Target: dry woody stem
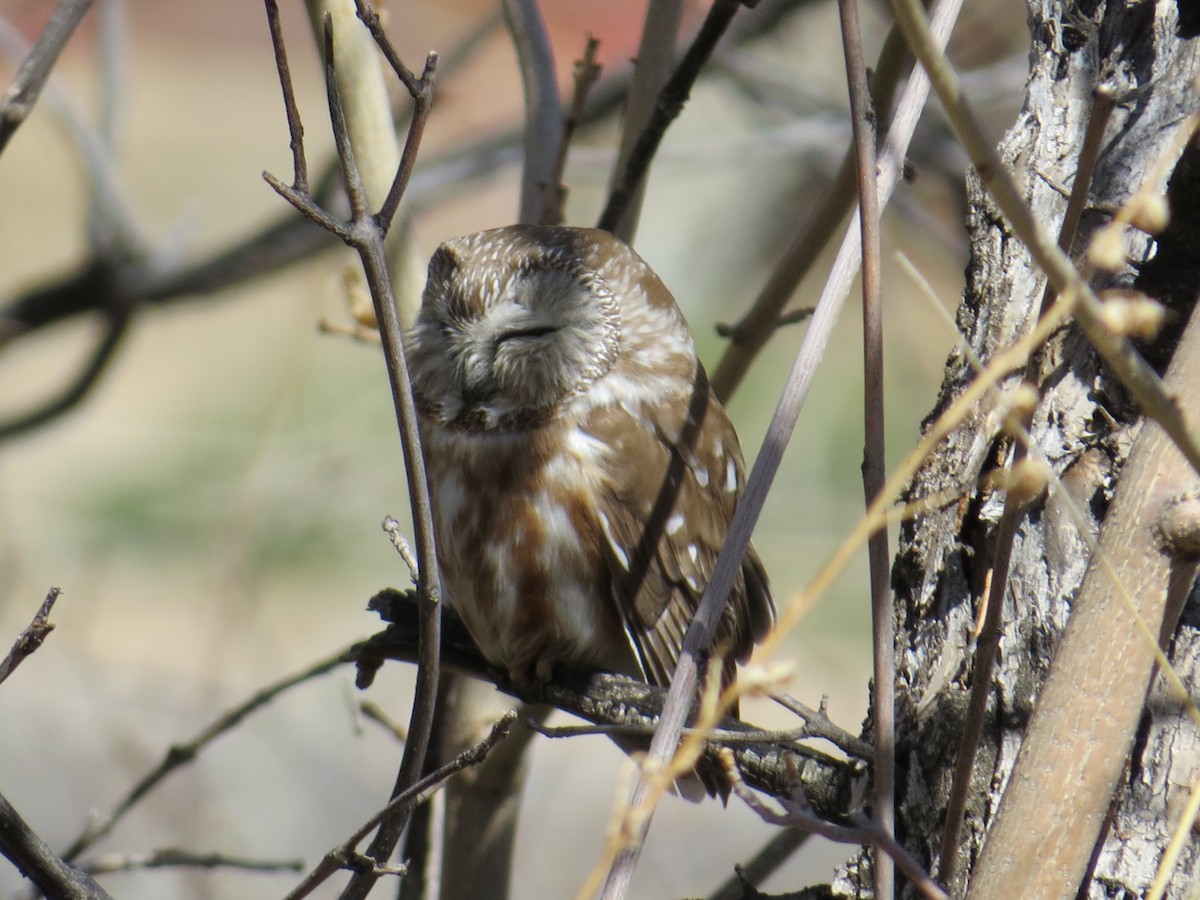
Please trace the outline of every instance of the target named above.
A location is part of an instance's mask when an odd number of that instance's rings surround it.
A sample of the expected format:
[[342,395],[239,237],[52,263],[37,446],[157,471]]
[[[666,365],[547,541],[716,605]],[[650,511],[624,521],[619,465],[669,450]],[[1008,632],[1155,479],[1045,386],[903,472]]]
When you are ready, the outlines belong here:
[[[303,183],[289,186],[265,172],[267,182],[302,213],[356,250],[364,269],[379,325],[401,440],[416,534],[421,605],[420,647],[414,703],[403,756],[391,796],[400,796],[418,782],[429,745],[438,688],[441,620],[441,595],[428,485],[425,474],[416,413],[395,302],[385,262],[384,241],[411,175],[432,100],[432,86],[438,55],[429,54],[420,78],[404,65],[384,33],[376,13],[361,0],[356,0],[356,11],[415,104],[402,155],[387,196],[378,212],[370,212],[346,124],[336,77],[331,19],[324,20],[326,90],[339,163],[351,210],[351,219],[342,221],[322,208]],[[400,804],[384,818],[368,852],[376,866],[358,872],[343,896],[364,897],[379,875],[378,869],[392,853],[411,812],[411,805]],[[287,118],[297,173],[302,173],[303,145],[299,113],[289,109]],[[285,64],[278,66],[286,108],[296,103]],[[271,26],[277,60],[285,56],[276,26]],[[266,0],[268,20],[278,20],[276,0]]]

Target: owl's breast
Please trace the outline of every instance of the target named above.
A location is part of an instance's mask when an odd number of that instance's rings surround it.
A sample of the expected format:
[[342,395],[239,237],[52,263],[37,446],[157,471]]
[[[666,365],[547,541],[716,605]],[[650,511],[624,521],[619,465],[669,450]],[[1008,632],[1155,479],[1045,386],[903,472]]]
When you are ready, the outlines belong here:
[[602,552],[603,535],[594,497],[604,473],[603,448],[578,429],[547,429],[515,433],[465,432],[433,426],[425,428],[426,450],[443,578],[448,595],[486,658],[518,680],[546,680],[558,669],[579,670],[597,667],[637,672],[612,596],[611,577]]

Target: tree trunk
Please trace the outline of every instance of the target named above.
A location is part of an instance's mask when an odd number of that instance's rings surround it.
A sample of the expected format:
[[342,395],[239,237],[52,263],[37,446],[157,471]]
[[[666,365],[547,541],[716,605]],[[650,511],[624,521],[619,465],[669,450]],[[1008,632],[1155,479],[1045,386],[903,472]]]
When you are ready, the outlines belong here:
[[[951,894],[963,896],[998,809],[1029,723],[1131,447],[1143,424],[1138,410],[1077,329],[1068,326],[1050,339],[1037,376],[1042,398],[1032,429],[1034,456],[1044,458],[1060,481],[1020,516],[1016,530],[995,673],[960,839]],[[1080,258],[1094,233],[1140,186],[1198,102],[1192,82],[1200,71],[1196,15],[1184,2],[1097,3],[1029,2],[1032,47],[1025,107],[1001,144],[1001,156],[1015,171],[1038,221],[1057,232],[1075,174],[1095,87],[1111,84],[1118,104],[1109,124],[1073,255]],[[899,838],[934,873],[942,870],[939,844],[974,671],[976,615],[987,590],[1004,496],[982,487],[985,475],[1004,466],[1011,450],[985,402],[945,440],[909,489],[911,499],[949,492],[960,499],[905,526],[893,574],[897,621],[897,830]],[[1117,737],[1133,747],[1094,855],[1094,869],[1080,896],[1095,898],[1143,897],[1200,771],[1198,731],[1159,677],[1138,726]],[[971,257],[958,323],[965,341],[984,362],[1030,329],[1046,282],[971,175],[968,180]],[[1200,289],[1200,152],[1194,140],[1180,159],[1168,158],[1172,221],[1157,241],[1131,229],[1126,248],[1135,265],[1092,279],[1096,288],[1122,287],[1144,290],[1168,308],[1166,327],[1142,349],[1159,371],[1165,370]],[[1200,614],[1188,608],[1169,647],[1169,656],[1187,686],[1200,665]],[[950,357],[935,414],[948,407],[975,375],[963,351]],[[834,885],[838,897],[869,897],[869,857],[864,854],[847,865]],[[1186,843],[1166,897],[1184,897],[1200,865],[1200,844],[1192,837]],[[1165,591],[1165,585],[1126,584],[1128,592]],[[1039,858],[1015,861],[1037,869]],[[1084,513],[1077,524],[1071,506]],[[1001,387],[1017,384],[1018,372]]]

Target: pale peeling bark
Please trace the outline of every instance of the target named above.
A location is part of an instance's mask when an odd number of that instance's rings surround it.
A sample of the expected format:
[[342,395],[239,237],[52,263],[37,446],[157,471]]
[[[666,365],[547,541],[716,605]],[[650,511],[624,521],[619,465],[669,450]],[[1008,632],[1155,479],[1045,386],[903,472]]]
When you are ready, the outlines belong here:
[[[1129,399],[1077,330],[1067,329],[1051,339],[1039,373],[1044,396],[1032,430],[1036,449],[1062,481],[1023,516],[1016,531],[990,714],[976,761],[952,895],[962,896],[996,809],[1090,556],[1090,540],[1098,531],[1141,421]],[[956,490],[961,500],[905,526],[893,575],[897,615],[897,725],[898,837],[924,864],[936,873],[943,820],[971,682],[975,618],[987,581],[1004,497],[977,490],[980,477],[1004,464],[1009,444],[998,437],[991,404],[985,404],[947,440],[914,481],[911,499]],[[1078,257],[1091,235],[1137,188],[1197,100],[1190,83],[1200,70],[1200,49],[1174,3],[1070,3],[1030,2],[1031,66],[1024,109],[1001,143],[1002,157],[1013,167],[1039,222],[1056,234],[1072,181],[1095,86],[1107,80],[1116,88],[1119,105],[1109,126],[1073,256]],[[1200,769],[1198,730],[1158,680],[1135,742],[1131,764],[1086,897],[1142,897]],[[1041,300],[1044,281],[972,176],[969,180],[971,260],[958,322],[967,342],[984,361],[1028,330]],[[1141,285],[1165,301],[1175,315],[1168,329],[1146,354],[1164,368],[1200,287],[1196,264],[1181,250],[1198,234],[1187,210],[1200,208],[1200,165],[1188,153],[1172,188],[1181,263],[1147,270]],[[1186,685],[1200,661],[1200,624],[1195,613],[1185,613],[1171,652]],[[974,373],[963,352],[950,357],[936,414],[957,396]],[[1200,840],[1189,840],[1167,897],[1184,897],[1200,866]],[[839,875],[836,896],[869,896],[869,865],[860,857]],[[1155,242],[1133,231],[1128,251],[1139,262],[1155,252]],[[1133,267],[1095,282],[1097,288],[1135,283]],[[1068,496],[1083,514],[1083,535],[1069,511]],[[1192,241],[1190,257],[1200,261],[1200,242]]]

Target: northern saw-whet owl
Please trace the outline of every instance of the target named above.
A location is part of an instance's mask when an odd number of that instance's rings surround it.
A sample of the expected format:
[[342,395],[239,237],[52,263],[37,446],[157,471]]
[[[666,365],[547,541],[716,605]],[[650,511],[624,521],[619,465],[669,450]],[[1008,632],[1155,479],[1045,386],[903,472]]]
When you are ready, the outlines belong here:
[[[448,595],[486,659],[518,683],[545,682],[556,672],[607,668],[665,686],[671,678],[686,631],[715,564],[745,479],[736,432],[708,385],[691,333],[671,294],[647,264],[622,241],[598,229],[512,225],[448,241],[432,256],[419,317],[407,337],[409,364],[420,418],[442,573]],[[751,546],[726,603],[715,646],[725,656],[725,682],[774,623],[774,609],[763,566]]]

